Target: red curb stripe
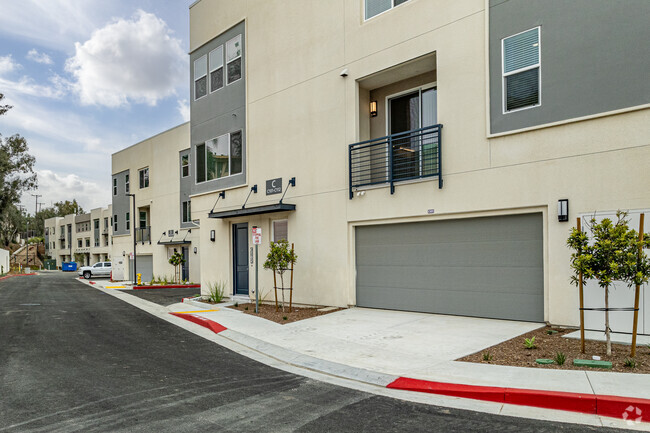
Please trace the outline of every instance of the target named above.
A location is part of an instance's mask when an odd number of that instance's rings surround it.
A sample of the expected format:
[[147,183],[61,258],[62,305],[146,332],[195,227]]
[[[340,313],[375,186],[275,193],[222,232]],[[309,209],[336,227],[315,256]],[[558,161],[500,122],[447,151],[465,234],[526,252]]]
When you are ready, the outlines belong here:
[[223,331],[227,330],[227,328],[214,321],[207,319],[197,315],[184,313],[173,313],[173,312],[169,314],[179,317],[192,322],[209,329],[218,334]]
[[468,385],[428,381],[401,377],[386,386],[388,388],[429,393],[480,400],[576,412],[626,419],[634,421],[638,420],[648,422],[650,418],[642,419],[640,413],[650,413],[650,400],[637,398],[577,393],[496,387]]
[[153,289],[174,288],[199,288],[202,286],[199,284],[195,284],[193,285],[169,285],[137,286],[133,286],[133,290],[148,289]]
[[2,277],[0,277],[0,281],[3,280],[14,277],[24,276],[28,276],[37,275],[37,273],[29,273],[25,274],[18,274],[6,275]]

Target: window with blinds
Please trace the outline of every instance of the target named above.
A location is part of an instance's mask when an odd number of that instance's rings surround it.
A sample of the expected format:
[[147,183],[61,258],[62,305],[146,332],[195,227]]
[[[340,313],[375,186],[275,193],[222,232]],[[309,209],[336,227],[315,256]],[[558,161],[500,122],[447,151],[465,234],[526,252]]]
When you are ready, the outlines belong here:
[[281,240],[288,240],[288,220],[284,219],[285,220],[278,220],[272,221],[272,238],[273,242],[277,242]]
[[539,105],[540,99],[540,26],[503,39],[502,44],[503,96],[504,112],[503,113]]
[[388,10],[401,4],[409,0],[364,0],[365,4],[365,19],[367,20]]

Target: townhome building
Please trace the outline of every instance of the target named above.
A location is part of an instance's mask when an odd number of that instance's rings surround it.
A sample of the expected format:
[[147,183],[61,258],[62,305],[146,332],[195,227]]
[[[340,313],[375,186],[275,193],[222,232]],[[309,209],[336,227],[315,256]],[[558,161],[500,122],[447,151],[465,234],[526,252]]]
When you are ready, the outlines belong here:
[[111,226],[109,222],[111,211],[111,206],[93,209],[88,213],[78,215],[70,214],[63,217],[55,217],[45,220],[45,238],[46,254],[56,260],[57,267],[61,267],[63,262],[77,262],[79,266],[89,265],[104,261],[110,261]]
[[[201,225],[198,244],[202,288],[219,281],[226,283],[230,295],[254,296],[254,269],[259,268],[259,296],[269,298],[274,283],[272,273],[261,269],[270,241],[287,239],[298,255],[293,282],[294,303],[365,307],[577,325],[579,316],[578,291],[571,285],[567,236],[577,217],[629,209],[631,218],[650,207],[650,54],[644,41],[650,39],[650,1],[613,2],[606,0],[468,0],[457,2],[438,0],[227,1],[200,0],[190,5],[190,71],[189,176],[192,220]],[[135,154],[128,159],[113,172],[134,175],[147,163]],[[262,229],[259,262],[254,263],[251,228]],[[650,295],[645,288],[644,312],[646,333],[650,332]],[[125,198],[118,218],[121,225],[128,210]]]
[[112,254],[113,278],[117,280],[135,280],[134,272],[141,275],[141,281],[149,282],[154,278],[174,279],[175,268],[169,262],[169,258],[176,252],[183,254],[184,262],[180,268],[180,280],[198,281],[200,270],[198,256],[199,225],[191,219],[189,171],[189,123],[185,123],[112,154],[112,222],[113,237]]

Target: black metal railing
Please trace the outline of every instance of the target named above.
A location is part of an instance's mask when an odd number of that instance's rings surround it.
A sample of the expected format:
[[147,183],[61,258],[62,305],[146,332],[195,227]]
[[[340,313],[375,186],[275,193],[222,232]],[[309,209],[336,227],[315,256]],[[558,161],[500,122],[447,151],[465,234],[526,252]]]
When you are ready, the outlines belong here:
[[430,177],[438,177],[439,188],[442,188],[441,161],[441,123],[419,129],[398,133],[379,138],[356,143],[349,146],[349,186],[350,200],[353,196],[353,190],[360,187],[385,184],[389,184],[391,195],[395,190],[395,182]]
[[140,242],[143,244],[147,241],[150,245],[151,243],[151,229],[150,225],[145,227],[140,227],[135,229],[136,231],[136,242]]

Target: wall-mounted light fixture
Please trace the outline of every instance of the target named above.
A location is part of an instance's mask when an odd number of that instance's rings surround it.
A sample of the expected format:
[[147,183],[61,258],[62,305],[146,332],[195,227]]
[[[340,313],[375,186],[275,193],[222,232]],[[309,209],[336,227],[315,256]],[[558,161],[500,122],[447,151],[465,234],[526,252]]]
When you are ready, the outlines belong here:
[[194,247],[194,251],[193,249],[194,254],[197,254],[197,247]]
[[377,101],[371,101],[370,104],[370,116],[372,117],[376,117],[378,113],[377,110]]
[[558,200],[558,221],[561,222],[567,222],[569,219],[569,203],[568,199],[562,199]]
[[210,233],[210,241],[214,242],[216,238],[215,231],[216,230],[211,230]]
[[123,250],[122,255],[125,256],[126,254],[125,250],[124,252]]

